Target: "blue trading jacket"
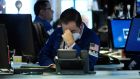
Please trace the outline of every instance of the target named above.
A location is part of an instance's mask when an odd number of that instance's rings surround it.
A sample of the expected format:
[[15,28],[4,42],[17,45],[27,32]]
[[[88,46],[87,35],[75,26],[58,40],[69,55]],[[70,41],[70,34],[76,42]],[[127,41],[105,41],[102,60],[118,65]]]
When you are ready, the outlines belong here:
[[[62,37],[61,36],[63,33],[62,28],[57,28],[59,29],[56,29],[54,33],[51,35],[49,39],[45,45],[41,50],[40,54],[39,55],[39,64],[42,66],[47,66],[53,63],[54,63],[54,58],[57,54],[57,50],[59,49],[61,41],[62,41]],[[89,29],[85,26],[83,32],[81,39],[80,38],[77,42],[76,40],[76,45],[72,48],[77,50],[77,55],[80,51],[81,50],[89,50],[90,43],[94,43],[98,45],[99,45],[100,41],[97,35],[93,31]],[[94,68],[94,66],[97,60],[97,58],[93,56],[89,55],[89,64],[90,70],[93,70]]]
[[42,20],[40,17],[36,16],[34,22],[35,23],[40,23],[43,27],[44,25],[44,28],[46,32],[52,29],[52,26],[50,24],[47,20]]

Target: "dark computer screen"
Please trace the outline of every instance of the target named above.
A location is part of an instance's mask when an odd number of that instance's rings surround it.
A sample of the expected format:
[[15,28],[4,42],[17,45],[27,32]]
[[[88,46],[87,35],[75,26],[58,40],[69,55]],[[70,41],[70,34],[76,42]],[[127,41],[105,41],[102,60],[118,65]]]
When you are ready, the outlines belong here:
[[8,59],[8,50],[7,46],[8,42],[7,35],[7,31],[4,24],[0,24],[0,69],[3,68],[10,68],[9,60]]
[[8,44],[11,50],[12,49],[16,49],[16,55],[33,55],[35,51],[34,50],[33,36],[32,25],[31,15],[29,14],[0,14],[0,24],[4,24],[7,30],[8,40]]
[[139,54],[140,56],[140,18],[134,18],[132,21],[131,26],[128,37],[126,44],[125,50],[126,52],[126,54]]
[[110,27],[112,38],[112,42],[113,48],[117,48],[116,49],[120,48],[124,48],[125,46],[126,41],[128,34],[131,23],[131,20],[127,20],[123,19],[124,20],[120,19],[114,19],[110,21]]

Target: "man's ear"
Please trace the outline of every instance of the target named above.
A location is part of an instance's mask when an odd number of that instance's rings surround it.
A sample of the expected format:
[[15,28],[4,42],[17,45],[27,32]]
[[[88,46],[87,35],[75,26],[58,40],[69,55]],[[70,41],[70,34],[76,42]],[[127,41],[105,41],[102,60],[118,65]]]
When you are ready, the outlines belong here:
[[84,24],[82,23],[81,22],[80,29],[82,29]]

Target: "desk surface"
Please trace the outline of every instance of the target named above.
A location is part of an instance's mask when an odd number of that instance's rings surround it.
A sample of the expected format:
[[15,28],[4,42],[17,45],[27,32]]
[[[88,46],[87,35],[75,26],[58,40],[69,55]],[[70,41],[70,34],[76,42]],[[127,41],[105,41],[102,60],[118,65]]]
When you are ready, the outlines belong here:
[[[113,70],[122,69],[124,66],[124,64],[122,63],[118,64],[114,64],[100,65],[95,65],[95,70]],[[13,66],[11,67],[16,68],[20,68],[22,66],[40,66],[36,64],[32,64],[22,63],[16,63],[11,65]]]
[[118,64],[114,64],[104,65],[95,65],[95,70],[115,70],[122,69],[124,66],[124,64],[122,63]]
[[0,75],[0,79],[140,79],[139,71],[96,71],[96,74],[92,74],[78,75],[57,75],[54,73],[44,73],[44,75],[25,75],[21,74],[11,75]]

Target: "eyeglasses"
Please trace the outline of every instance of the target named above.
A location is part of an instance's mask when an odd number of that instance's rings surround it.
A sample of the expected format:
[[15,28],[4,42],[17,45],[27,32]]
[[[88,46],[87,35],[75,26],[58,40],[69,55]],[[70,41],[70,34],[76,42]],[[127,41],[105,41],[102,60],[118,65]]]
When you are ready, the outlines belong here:
[[51,8],[45,8],[42,10],[48,10],[54,12]]
[[42,10],[53,10],[50,8],[45,8]]

